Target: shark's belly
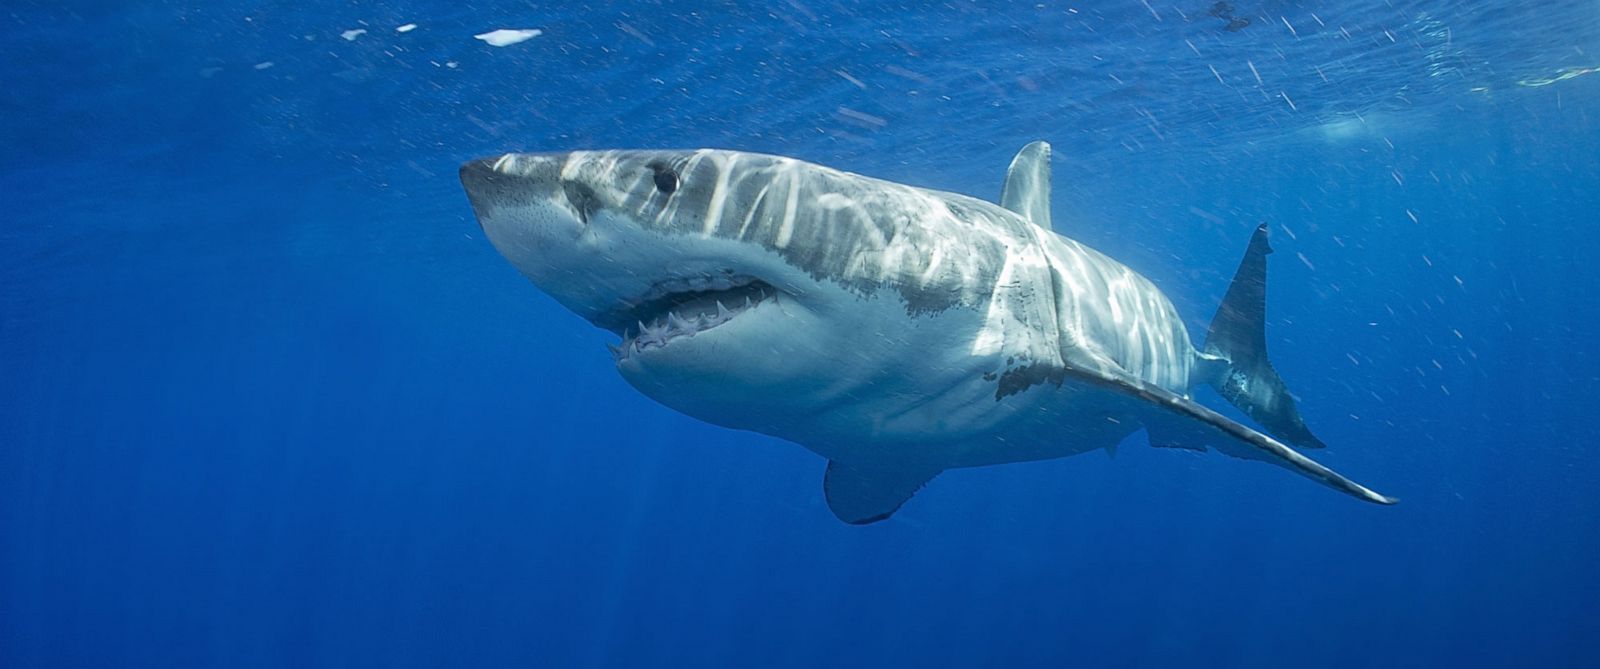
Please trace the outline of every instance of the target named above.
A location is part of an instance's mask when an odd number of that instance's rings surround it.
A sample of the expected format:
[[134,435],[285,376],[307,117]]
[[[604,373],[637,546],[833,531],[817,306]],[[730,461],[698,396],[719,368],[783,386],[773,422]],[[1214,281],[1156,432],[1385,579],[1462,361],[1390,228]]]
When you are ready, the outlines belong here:
[[975,357],[957,363],[933,357],[905,362],[900,373],[871,386],[871,394],[852,394],[853,400],[789,425],[780,435],[830,459],[846,461],[898,460],[931,463],[943,468],[977,466],[1058,458],[1113,446],[1139,428],[1137,404],[1106,388],[1066,378],[1045,381],[1022,391],[1000,397],[997,375],[985,371],[1003,365],[1004,360]]
[[969,467],[1059,458],[1112,447],[1140,428],[1138,405],[1122,395],[1097,386],[1068,379],[1059,384],[1045,383],[1016,395],[996,400],[992,383],[985,394],[976,384],[963,400],[956,398],[964,393],[952,391],[911,411],[891,416],[864,411],[847,420],[860,422],[854,431],[838,432],[829,427],[814,432],[806,428],[788,438],[830,459],[849,461],[890,459],[934,463],[943,468]]
[[1018,405],[1009,409],[1010,419],[959,443],[949,444],[947,456],[950,467],[969,467],[1060,458],[1113,447],[1140,428],[1139,407],[1125,396],[1095,385],[1091,385],[1068,379],[1058,386],[1048,385],[1037,387],[1013,400]]
[[[963,467],[1057,458],[1113,446],[1139,428],[1137,405],[1120,394],[1047,371],[1024,387],[1013,389],[1006,386],[1006,372],[1025,365],[1008,335],[993,347],[993,310],[960,308],[908,317],[905,304],[890,294],[845,301],[851,313],[834,315],[852,326],[831,334],[850,333],[849,342],[828,344],[839,349],[836,368],[816,371],[832,380],[826,392],[809,391],[811,409],[751,424],[748,406],[737,413],[738,420],[711,422],[768,433],[799,444],[827,458],[849,462],[887,459],[936,463],[943,467]],[[1076,352],[1068,363],[1119,366],[1101,351],[1128,349],[1129,338]],[[1187,376],[1187,366],[1176,370],[1150,366],[1177,358],[1176,354],[1138,357],[1147,376],[1169,381]],[[1091,334],[1117,330],[1112,326],[1086,329]],[[1135,330],[1135,337],[1148,336],[1153,328]],[[1152,350],[1148,344],[1137,342],[1140,351]]]

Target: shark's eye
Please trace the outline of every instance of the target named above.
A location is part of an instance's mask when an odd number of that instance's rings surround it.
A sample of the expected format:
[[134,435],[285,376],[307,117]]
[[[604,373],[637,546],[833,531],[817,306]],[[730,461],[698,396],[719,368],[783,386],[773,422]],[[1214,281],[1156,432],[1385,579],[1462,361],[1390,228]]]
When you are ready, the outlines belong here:
[[669,195],[677,190],[679,183],[678,175],[670,168],[663,165],[653,165],[652,168],[654,172],[653,179],[654,183],[658,190],[665,194]]

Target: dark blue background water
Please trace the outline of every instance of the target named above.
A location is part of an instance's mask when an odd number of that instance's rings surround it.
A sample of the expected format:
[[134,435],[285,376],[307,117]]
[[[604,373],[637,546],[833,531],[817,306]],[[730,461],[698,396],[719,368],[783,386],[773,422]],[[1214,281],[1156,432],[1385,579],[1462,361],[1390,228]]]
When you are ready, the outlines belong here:
[[[621,3],[586,11],[567,3],[155,3],[64,6],[21,0],[0,15],[0,666],[1596,666],[1600,661],[1600,519],[1591,417],[1600,377],[1591,332],[1600,318],[1592,259],[1600,249],[1600,76],[1555,77],[1600,65],[1600,11],[1592,2],[1234,2],[1250,25],[1231,33],[1206,3]],[[1128,444],[1114,461],[1100,456],[945,473],[888,523],[856,528],[835,521],[820,497],[821,459],[788,443],[704,425],[643,399],[612,372],[601,334],[532,288],[482,240],[453,174],[460,160],[515,149],[715,146],[786,154],[872,175],[993,198],[1012,151],[1040,137],[1056,144],[1056,228],[1124,260],[1162,285],[1200,333],[1257,221],[1275,226],[1269,345],[1328,450],[1322,460],[1404,502],[1390,509],[1361,504],[1269,466]],[[542,28],[544,35],[501,49],[471,38],[494,28]]]

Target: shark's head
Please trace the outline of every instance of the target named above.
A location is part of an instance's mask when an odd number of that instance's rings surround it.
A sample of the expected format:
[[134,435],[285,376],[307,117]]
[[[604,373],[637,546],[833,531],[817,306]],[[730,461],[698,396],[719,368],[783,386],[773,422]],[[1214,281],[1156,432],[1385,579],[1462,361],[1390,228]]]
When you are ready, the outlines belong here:
[[[871,293],[891,283],[902,322],[910,322],[905,310],[937,311],[953,305],[960,298],[921,262],[900,267],[884,248],[898,234],[885,226],[908,227],[905,217],[889,222],[875,215],[862,177],[783,157],[725,151],[587,151],[553,154],[512,154],[466,163],[460,176],[485,234],[497,249],[540,288],[575,313],[622,338],[612,351],[621,375],[649,396],[691,415],[722,425],[771,431],[789,415],[810,410],[850,391],[850,382],[822,371],[857,365],[857,382],[869,383],[884,356],[861,350],[862,327],[873,327],[858,311]],[[901,242],[915,242],[915,234],[900,231]],[[917,281],[896,281],[897,272],[917,277]],[[883,332],[879,339],[895,339],[897,332]]]

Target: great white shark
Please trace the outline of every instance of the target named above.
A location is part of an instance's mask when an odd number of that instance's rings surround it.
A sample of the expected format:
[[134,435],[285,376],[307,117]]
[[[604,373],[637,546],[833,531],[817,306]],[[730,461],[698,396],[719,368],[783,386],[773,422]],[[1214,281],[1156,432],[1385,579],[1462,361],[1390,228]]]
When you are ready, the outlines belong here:
[[[829,459],[823,489],[828,506],[843,521],[859,524],[885,519],[942,470],[1057,458],[1107,449],[1143,427],[1152,445],[1207,450],[1274,463],[1366,502],[1395,503],[1292,449],[1321,447],[1265,353],[1267,227],[1259,225],[1201,347],[1196,347],[1172,303],[1154,284],[1125,265],[1051,230],[1049,145],[1037,141],[1021,150],[1009,168],[1000,203],[875,179],[786,157],[724,150],[666,150],[512,153],[465,163],[459,174],[479,223],[492,245],[533,283],[571,311],[621,338],[610,349],[617,369],[632,386],[663,404],[708,423],[780,437]],[[1190,391],[1207,383],[1264,429],[1254,429],[1195,402]]]

